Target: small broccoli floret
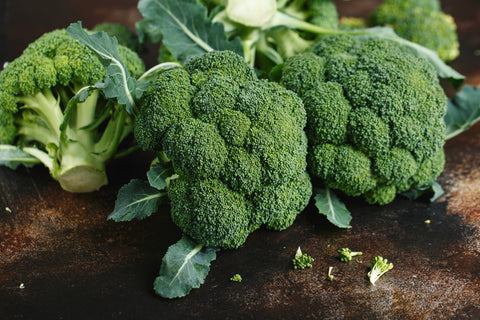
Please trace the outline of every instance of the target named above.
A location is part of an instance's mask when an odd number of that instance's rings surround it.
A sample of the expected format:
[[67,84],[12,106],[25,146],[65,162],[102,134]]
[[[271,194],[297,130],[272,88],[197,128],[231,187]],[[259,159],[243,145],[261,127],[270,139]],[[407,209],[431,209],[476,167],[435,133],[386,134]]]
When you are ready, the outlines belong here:
[[302,253],[301,249],[299,246],[296,252],[293,260],[292,258],[293,268],[295,269],[299,269],[312,268],[312,263],[314,260],[312,257],[306,254]]
[[348,248],[343,248],[339,250],[338,251],[338,252],[340,256],[340,260],[344,262],[347,262],[352,260],[352,257],[362,255],[362,252],[354,252],[352,251]]
[[[69,102],[83,88],[104,80],[105,71],[97,56],[88,48],[69,35],[63,29],[46,33],[28,46],[20,57],[9,63],[0,74],[0,143],[16,145],[44,164],[50,171],[51,176],[58,181],[65,190],[73,192],[88,192],[96,190],[107,183],[105,164],[119,153],[119,145],[131,132],[133,125],[132,120],[125,107],[103,96],[99,90],[95,89],[90,90],[88,98],[83,102],[71,106],[69,122],[65,121],[66,109]],[[120,46],[119,53],[132,75],[137,77],[144,72],[144,64],[136,53],[127,48]]]
[[252,231],[262,226],[276,230],[281,230],[291,226],[296,216],[307,206],[312,192],[310,178],[306,171],[307,138],[305,134],[306,114],[301,100],[292,92],[275,83],[257,79],[254,71],[240,56],[228,51],[209,52],[187,62],[185,67],[166,70],[159,75],[153,86],[144,93],[140,105],[140,113],[136,119],[134,133],[139,144],[144,148],[156,152],[163,151],[171,161],[178,178],[171,181],[168,192],[172,208],[171,212],[174,223],[197,242],[207,246],[235,248],[241,245]]
[[106,32],[109,36],[117,38],[119,44],[132,50],[138,53],[142,52],[142,47],[136,34],[124,25],[120,23],[105,22],[95,25],[91,32],[98,32],[102,31]]
[[388,271],[394,268],[392,263],[388,263],[387,259],[382,258],[381,256],[376,256],[378,257],[375,257],[371,264],[370,269],[368,273],[368,279],[369,277],[371,283],[374,285],[377,280],[384,274]]
[[242,282],[242,280],[243,280],[241,275],[240,274],[236,274],[230,278],[231,281],[236,282]]
[[287,59],[283,67],[280,83],[297,93],[304,101],[307,117],[306,133],[309,139],[308,168],[312,174],[322,179],[328,187],[340,190],[351,196],[364,196],[368,203],[386,204],[394,200],[395,195],[417,187],[423,187],[433,183],[442,170],[444,163],[443,146],[445,138],[445,128],[443,117],[446,111],[446,97],[430,64],[388,40],[377,39],[363,40],[346,35],[325,36],[307,52]]
[[388,25],[392,27],[398,35],[410,41],[414,42],[431,49],[437,52],[442,60],[447,61],[454,60],[459,54],[459,45],[456,25],[452,16],[442,12],[440,6],[440,1],[436,0],[410,1],[412,0],[385,0],[372,14],[370,19],[372,25]]

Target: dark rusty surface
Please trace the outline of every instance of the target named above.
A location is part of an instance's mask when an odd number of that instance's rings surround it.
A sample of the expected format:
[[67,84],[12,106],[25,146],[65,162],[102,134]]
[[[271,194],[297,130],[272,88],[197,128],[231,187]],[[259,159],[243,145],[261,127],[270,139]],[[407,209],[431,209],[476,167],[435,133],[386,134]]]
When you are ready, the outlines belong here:
[[[353,229],[341,230],[330,226],[324,218],[316,215],[312,205],[300,215],[292,227],[282,232],[261,230],[254,232],[240,249],[219,253],[203,286],[182,299],[166,300],[155,296],[151,286],[167,248],[179,239],[180,233],[170,220],[167,206],[154,216],[142,222],[116,223],[105,220],[113,208],[118,189],[132,178],[143,178],[149,159],[148,155],[133,155],[109,166],[110,184],[94,194],[73,195],[61,190],[44,168],[11,170],[0,167],[0,319],[259,319],[380,318],[397,319],[480,318],[480,124],[468,131],[446,143],[447,165],[439,180],[447,193],[432,205],[426,201],[410,201],[400,198],[385,207],[369,206],[360,201],[345,199],[353,215]],[[81,19],[87,27],[104,20],[124,22],[131,27],[139,18],[135,1],[10,1],[2,3],[1,61],[15,58],[27,44],[44,32]],[[452,66],[467,76],[467,83],[480,86],[480,58],[474,54],[480,47],[480,2],[472,0],[443,1],[444,10],[455,17],[459,26],[462,55]],[[374,287],[370,285],[366,276],[371,258],[380,254],[394,263],[394,269],[383,276]],[[342,15],[365,15],[380,2],[379,1],[338,1]],[[313,268],[299,271],[291,269],[291,260],[298,245],[315,259]],[[336,250],[342,247],[363,251],[364,255],[349,263],[339,262]],[[241,274],[244,280],[239,284],[228,280],[235,273]],[[334,282],[326,279],[328,266],[333,266]],[[146,53],[146,61],[154,61],[154,52]]]

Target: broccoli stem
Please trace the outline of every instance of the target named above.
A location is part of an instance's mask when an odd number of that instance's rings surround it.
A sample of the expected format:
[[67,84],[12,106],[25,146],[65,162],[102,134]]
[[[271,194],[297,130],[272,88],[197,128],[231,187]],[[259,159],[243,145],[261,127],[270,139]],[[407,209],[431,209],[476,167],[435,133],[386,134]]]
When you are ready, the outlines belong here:
[[23,120],[18,120],[14,122],[18,127],[18,135],[21,135],[23,144],[28,144],[34,141],[39,142],[43,145],[47,145],[53,143],[58,146],[58,139],[52,131],[48,128],[43,126],[38,123],[33,123],[29,121]]
[[309,32],[316,34],[330,34],[343,33],[344,31],[325,28],[315,25],[299,19],[291,16],[287,14],[277,11],[277,12],[270,21],[266,24],[262,26],[263,30],[271,29],[276,27],[283,26],[301,30]]
[[76,104],[73,117],[69,121],[65,129],[65,138],[60,140],[60,144],[58,154],[62,156],[59,160],[59,168],[51,172],[53,177],[58,180],[63,189],[72,192],[89,192],[97,190],[108,182],[105,170],[105,159],[97,154],[94,149],[96,136],[94,135],[94,131],[88,129],[90,125],[95,122],[95,118],[97,105],[101,105],[99,98],[100,94],[98,90],[93,90],[84,102]]
[[60,125],[63,121],[63,113],[60,106],[60,99],[55,97],[50,89],[46,89],[37,93],[34,95],[28,95],[22,96],[17,98],[17,102],[24,104],[19,108],[24,109],[29,109],[33,111],[37,114],[42,117],[43,120],[50,129],[52,133],[58,140],[60,137],[60,131],[59,129]]
[[144,73],[137,81],[141,81],[150,76],[151,75],[155,74],[162,71],[177,67],[182,67],[179,63],[175,62],[164,62],[166,63],[161,63],[151,68]]
[[119,106],[117,105],[115,109],[114,113],[106,127],[102,136],[98,142],[95,145],[94,149],[96,154],[98,154],[102,161],[106,161],[112,157],[115,153],[120,143],[127,133],[131,132],[132,126],[127,126],[125,123],[127,116],[127,112],[124,106]]

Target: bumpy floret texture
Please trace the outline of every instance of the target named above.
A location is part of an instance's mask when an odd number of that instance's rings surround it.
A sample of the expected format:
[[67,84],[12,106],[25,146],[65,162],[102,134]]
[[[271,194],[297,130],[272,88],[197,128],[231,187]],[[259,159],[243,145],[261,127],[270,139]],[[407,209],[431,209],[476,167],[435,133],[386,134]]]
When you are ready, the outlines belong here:
[[137,142],[146,149],[154,151],[164,151],[171,160],[178,178],[171,181],[168,190],[173,221],[187,234],[198,242],[208,246],[235,248],[241,245],[252,231],[263,225],[270,229],[281,230],[288,227],[307,204],[311,195],[311,182],[306,170],[307,139],[303,130],[306,123],[306,114],[301,100],[292,92],[275,83],[257,79],[254,71],[240,56],[227,51],[209,53],[187,62],[184,68],[171,69],[161,73],[155,83],[142,97],[140,114],[136,121],[134,131]]
[[418,58],[408,51],[387,40],[378,39],[362,40],[347,35],[325,36],[308,52],[287,59],[282,74],[281,82],[285,87],[298,93],[304,102],[307,113],[307,123],[306,130],[309,141],[308,163],[311,174],[320,177],[328,187],[340,190],[351,196],[364,196],[369,203],[388,204],[399,194],[412,188],[430,185],[443,170],[444,160],[443,146],[445,137],[445,126],[443,119],[446,109],[446,98],[433,68],[425,60]]
[[370,20],[372,25],[388,25],[392,27],[398,35],[406,39],[424,46],[437,52],[440,58],[445,61],[450,61],[456,58],[459,54],[459,45],[456,25],[452,16],[441,12],[440,1],[436,0],[424,0],[420,1],[404,0],[385,0],[373,13]]

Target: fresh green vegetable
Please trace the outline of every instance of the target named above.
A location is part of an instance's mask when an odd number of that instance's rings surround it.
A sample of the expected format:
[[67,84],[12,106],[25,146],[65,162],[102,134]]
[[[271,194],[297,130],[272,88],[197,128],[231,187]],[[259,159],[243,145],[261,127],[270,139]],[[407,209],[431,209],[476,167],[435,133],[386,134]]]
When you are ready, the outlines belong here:
[[[251,232],[263,225],[270,229],[281,230],[291,225],[296,217],[307,205],[311,196],[311,182],[306,170],[307,143],[304,128],[306,121],[303,105],[296,95],[275,83],[257,79],[254,71],[241,57],[230,51],[215,51],[190,59],[183,67],[165,70],[157,76],[138,102],[139,112],[136,118],[134,131],[136,139],[143,148],[160,153],[159,160],[148,173],[149,183],[134,180],[120,190],[114,210],[109,218],[120,221],[149,217],[168,196],[173,221],[195,242],[207,247],[236,248],[242,244]],[[167,256],[162,265],[173,273],[172,266]],[[156,292],[163,296],[159,286],[166,284],[162,282],[156,286]]]
[[176,68],[164,71],[144,94],[140,104],[140,113],[136,119],[134,133],[139,144],[145,149],[158,152],[163,151],[172,162],[177,178],[171,180],[168,189],[172,219],[183,231],[199,243],[226,248],[235,248],[241,245],[252,231],[263,225],[270,229],[283,230],[292,224],[296,216],[305,208],[311,195],[311,184],[306,169],[307,140],[303,129],[306,121],[302,103],[297,96],[277,84],[257,79],[253,70],[237,55],[230,51],[214,52],[193,59],[186,63],[184,68]]
[[340,260],[344,262],[347,262],[352,260],[352,257],[362,255],[362,252],[354,252],[352,251],[348,248],[343,248],[337,251],[338,252],[340,256]]
[[240,274],[236,274],[230,278],[231,281],[236,282],[241,282],[242,280],[242,278]]
[[459,45],[455,22],[452,16],[444,13],[441,10],[439,0],[426,0],[421,1],[407,0],[384,0],[380,6],[372,13],[370,21],[374,25],[388,25],[392,27],[398,35],[406,39],[436,51],[442,60],[446,61],[450,61],[456,58],[459,54]]
[[[107,162],[129,151],[119,150],[121,142],[128,136],[132,129],[133,122],[125,106],[107,94],[108,82],[103,82],[106,76],[101,60],[89,49],[71,36],[64,30],[56,30],[45,34],[29,45],[19,57],[7,65],[0,75],[0,162],[13,168],[20,164],[30,165],[40,162],[48,168],[52,177],[57,180],[65,190],[73,192],[88,192],[96,190],[107,183],[105,168]],[[117,56],[125,62],[124,70],[136,77],[144,72],[144,64],[137,54],[126,47],[118,46]]]
[[312,263],[314,260],[312,257],[306,254],[302,253],[301,249],[299,246],[298,248],[293,259],[292,258],[293,268],[295,269],[299,269],[312,268]]
[[303,99],[307,113],[307,123],[306,130],[309,141],[308,163],[310,172],[321,179],[330,188],[339,190],[350,196],[363,196],[368,203],[384,205],[391,202],[397,194],[418,187],[431,185],[443,170],[444,160],[443,146],[445,139],[445,124],[443,120],[446,110],[446,97],[432,66],[395,43],[385,39],[362,40],[348,35],[333,35],[323,37],[309,52],[288,58],[284,65],[280,81],[286,88],[295,92]]
[[370,269],[368,273],[368,279],[369,277],[371,283],[374,285],[377,280],[384,274],[388,271],[394,268],[392,263],[388,263],[387,259],[382,258],[381,256],[376,256],[378,257],[375,257],[371,264]]

